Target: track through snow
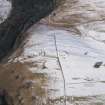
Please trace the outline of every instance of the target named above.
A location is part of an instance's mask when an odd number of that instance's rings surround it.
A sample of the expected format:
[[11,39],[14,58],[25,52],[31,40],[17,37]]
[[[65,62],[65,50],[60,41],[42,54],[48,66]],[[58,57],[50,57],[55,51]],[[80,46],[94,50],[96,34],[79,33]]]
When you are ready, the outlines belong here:
[[[29,35],[24,42],[24,43],[13,55],[10,59],[8,63],[0,65],[0,82],[0,88],[6,88],[16,105],[18,103],[21,105],[19,100],[21,97],[21,103],[27,105],[35,104],[36,105],[72,105],[70,104],[77,105],[105,105],[105,20],[105,0],[71,0],[73,1],[67,0],[66,5],[65,3],[64,9],[62,6],[62,11],[58,9],[58,13],[53,17],[51,21],[53,25],[64,26],[66,27],[67,22],[67,27],[73,25],[71,30],[77,31],[82,34],[80,36],[75,32],[68,31],[62,28],[62,29],[45,25],[41,25],[41,24],[33,26],[25,35]],[[6,0],[0,0],[0,22],[4,21],[9,13],[11,8],[11,3]],[[19,88],[23,86],[25,88]]]
[[[54,100],[58,101],[57,105],[61,105],[65,105],[64,104],[68,105],[76,103],[80,104],[84,103],[88,105],[93,105],[93,103],[97,103],[102,101],[102,104],[105,94],[105,44],[101,39],[95,40],[96,36],[90,37],[92,36],[79,36],[72,32],[64,30],[62,30],[52,27],[44,25],[37,25],[39,26],[34,26],[27,32],[29,35],[25,42],[24,49],[19,57],[15,58],[12,62],[21,62],[24,64],[26,63],[30,71],[34,74],[39,74],[47,76],[47,81],[46,85],[42,86],[46,91],[46,98],[51,99],[54,101],[55,103],[54,104],[52,105],[56,105],[55,101]],[[97,67],[94,66],[99,63],[101,64]],[[88,102],[89,100],[90,104]],[[66,99],[66,103],[65,102]]]

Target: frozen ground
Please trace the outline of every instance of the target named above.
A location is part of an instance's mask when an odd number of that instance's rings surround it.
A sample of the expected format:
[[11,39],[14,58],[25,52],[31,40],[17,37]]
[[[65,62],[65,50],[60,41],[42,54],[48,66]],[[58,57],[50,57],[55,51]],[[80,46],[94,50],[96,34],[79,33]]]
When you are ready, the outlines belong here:
[[[88,36],[84,37],[77,36],[74,34],[70,32],[63,30],[57,30],[56,28],[52,29],[48,28],[50,27],[43,26],[39,26],[32,32],[32,36],[30,36],[30,39],[25,46],[29,46],[29,48],[26,48],[24,51],[24,55],[27,56],[35,56],[41,53],[41,55],[46,54],[43,56],[48,56],[50,59],[50,56],[56,58],[58,56],[61,64],[64,75],[65,80],[67,85],[66,84],[67,90],[67,94],[70,95],[80,95],[78,96],[85,95],[95,95],[104,94],[105,90],[104,91],[105,83],[104,85],[105,77],[105,43],[102,41],[101,43],[101,40],[103,40],[101,35],[99,35],[98,40],[100,40],[100,41],[95,40],[94,38],[96,38],[97,40],[97,36],[93,34],[93,37]],[[95,68],[94,65],[98,62],[102,62],[102,64],[99,68]],[[52,65],[53,61],[51,64],[51,67],[55,65]],[[56,44],[55,42],[56,39]]]
[[[42,74],[47,76],[48,83],[44,86],[47,92],[47,97],[54,99],[61,97],[66,100],[68,105],[71,103],[75,104],[76,101],[79,105],[98,105],[98,103],[102,103],[99,105],[104,105],[105,87],[105,48],[104,37],[101,32],[97,32],[85,29],[89,31],[85,31],[87,35],[80,36],[72,32],[65,30],[44,25],[40,25],[36,26],[33,26],[28,32],[29,36],[25,42],[24,49],[19,57],[9,61],[12,62],[20,62],[28,64],[29,67],[28,67],[31,72],[35,74]],[[98,27],[97,25],[93,28]],[[83,30],[82,31],[84,34]]]
[[[4,86],[4,81],[7,83],[11,82],[11,79],[12,78],[14,82],[15,80],[11,77],[13,76],[20,73],[17,73],[21,71],[20,76],[20,80],[22,76],[27,75],[25,70],[31,71],[34,76],[33,78],[27,78],[35,85],[31,87],[32,93],[36,98],[36,105],[72,105],[70,104],[77,105],[105,105],[105,24],[104,20],[105,14],[105,0],[92,0],[94,1],[88,0],[87,1],[81,0],[73,0],[70,5],[71,5],[71,9],[66,8],[63,12],[58,13],[53,19],[58,19],[52,22],[59,22],[67,26],[69,22],[73,27],[69,28],[70,29],[65,28],[61,28],[39,24],[34,26],[27,32],[28,36],[22,45],[20,49],[16,49],[18,53],[14,54],[6,65],[3,65],[3,69],[4,68],[11,71],[12,69],[17,72],[13,75],[13,74],[9,73],[10,79],[4,80],[3,83]],[[25,105],[29,105],[28,101],[26,97],[28,95],[26,91],[21,90],[21,94],[23,97],[26,103]],[[11,86],[16,87],[14,83],[8,84],[7,88],[11,90]],[[1,17],[5,16],[5,12],[1,13]],[[0,6],[0,11],[2,11],[2,6]],[[73,30],[77,29],[79,33]],[[3,80],[4,76],[0,78]],[[2,72],[0,72],[0,75],[2,75]],[[21,82],[15,82],[19,84]],[[3,72],[4,75],[7,73]],[[18,99],[16,98],[15,102]],[[2,69],[1,65],[0,69]]]

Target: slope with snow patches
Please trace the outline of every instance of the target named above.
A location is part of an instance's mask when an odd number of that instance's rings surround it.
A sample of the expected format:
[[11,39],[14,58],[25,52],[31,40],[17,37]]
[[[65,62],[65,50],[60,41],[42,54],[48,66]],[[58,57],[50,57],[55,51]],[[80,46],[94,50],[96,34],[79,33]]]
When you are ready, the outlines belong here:
[[[43,25],[38,25],[40,26],[33,26],[28,33],[30,33],[29,37],[28,37],[25,45],[24,46],[24,50],[19,58],[16,58],[22,62],[27,62],[27,61],[31,62],[35,62],[39,63],[39,69],[31,66],[30,70],[34,73],[39,72],[48,74],[49,78],[58,78],[57,80],[55,79],[55,82],[51,79],[48,86],[51,90],[57,89],[60,92],[52,94],[58,96],[62,95],[61,96],[65,94],[67,96],[91,96],[105,94],[105,44],[101,35],[97,38],[97,35],[93,34],[92,35],[94,36],[79,36],[72,32],[51,27]],[[41,66],[44,64],[46,67],[46,69],[42,70]],[[93,31],[89,31],[87,32],[94,33]]]

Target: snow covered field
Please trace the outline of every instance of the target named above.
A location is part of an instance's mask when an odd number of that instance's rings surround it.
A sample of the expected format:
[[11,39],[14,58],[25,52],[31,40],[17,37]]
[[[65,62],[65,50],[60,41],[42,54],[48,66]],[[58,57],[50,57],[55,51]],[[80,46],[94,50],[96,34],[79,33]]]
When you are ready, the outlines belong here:
[[[104,100],[105,92],[105,50],[104,35],[102,39],[102,33],[98,34],[98,32],[94,32],[90,30],[86,32],[87,36],[80,36],[76,34],[65,29],[65,30],[44,25],[39,25],[37,26],[33,26],[28,32],[29,35],[23,48],[25,48],[24,49],[20,56],[13,60],[15,62],[20,62],[28,64],[29,70],[36,74],[42,74],[47,76],[48,82],[44,87],[46,89],[47,93],[46,93],[48,98],[49,96],[51,99],[65,96],[68,101],[69,99],[69,103],[67,100],[68,105],[74,100],[73,97],[82,97],[82,98],[90,97],[93,99],[86,99],[90,102],[90,104],[84,99],[81,101],[86,101],[85,104],[89,105],[93,105],[97,101],[101,102],[100,101],[100,100],[104,103],[102,100]],[[97,99],[98,96],[99,96],[103,96],[101,98]],[[97,96],[95,99],[92,98],[96,96]],[[29,66],[30,65],[29,63],[32,63],[31,66]],[[34,66],[37,64],[39,66]],[[89,101],[92,100],[91,102]]]
[[[92,36],[94,37],[87,36],[83,37],[77,36],[74,33],[66,31],[67,30],[62,30],[54,28],[51,29],[51,28],[42,25],[42,26],[35,27],[34,31],[31,30],[31,34],[29,40],[25,45],[26,49],[24,49],[24,56],[30,56],[32,55],[33,57],[40,54],[46,57],[46,56],[50,57],[57,57],[57,53],[56,48],[57,46],[58,54],[58,55],[63,71],[67,86],[70,90],[71,91],[67,92],[68,94],[75,95],[90,95],[104,94],[105,90],[104,89],[105,83],[104,85],[105,77],[105,45],[104,43],[101,35],[100,34],[97,41],[96,38],[97,40],[97,35]],[[97,62],[102,62],[102,66],[101,64],[99,68],[96,68],[94,67]],[[73,84],[74,88],[70,88],[68,87],[72,87]],[[56,46],[55,43],[55,39],[56,41]],[[49,66],[53,66],[52,64]],[[90,82],[90,86],[88,86],[89,84]],[[44,53],[45,55],[42,54]],[[56,36],[56,40],[55,38]],[[102,87],[103,85],[103,89]]]
[[[54,21],[61,22],[62,22],[62,19],[59,19],[60,16],[68,22],[72,23],[73,27],[69,28],[60,28],[52,26],[40,24],[38,24],[32,27],[25,35],[29,34],[21,47],[21,51],[18,56],[14,54],[9,61],[11,67],[9,68],[13,68],[12,67],[11,63],[21,63],[22,67],[17,67],[17,70],[23,70],[23,66],[27,67],[28,70],[32,72],[32,73],[36,77],[31,82],[35,84],[32,88],[34,92],[33,92],[39,101],[38,100],[38,105],[42,105],[44,103],[43,105],[47,105],[46,104],[49,99],[51,103],[52,104],[47,104],[49,105],[72,105],[70,104],[77,105],[105,105],[105,23],[104,19],[105,15],[105,1],[103,0],[86,0],[88,1],[80,0],[72,0],[75,1],[70,11],[62,11],[65,13],[58,13],[54,18],[59,20]],[[72,29],[78,29],[79,33],[73,32]],[[1,17],[5,17],[5,14],[9,14],[4,12],[1,14]],[[0,6],[0,11],[2,11],[2,6]]]

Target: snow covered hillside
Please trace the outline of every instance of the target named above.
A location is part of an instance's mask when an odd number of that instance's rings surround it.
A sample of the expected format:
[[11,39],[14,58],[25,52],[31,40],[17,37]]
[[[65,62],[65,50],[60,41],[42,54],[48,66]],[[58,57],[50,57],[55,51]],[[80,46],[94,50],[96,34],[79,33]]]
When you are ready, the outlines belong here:
[[[105,105],[105,23],[104,19],[105,15],[105,0],[86,0],[88,1],[82,0],[67,0],[66,4],[64,4],[61,12],[60,7],[56,12],[55,10],[56,15],[46,18],[47,22],[43,19],[39,24],[35,25],[24,34],[27,36],[23,43],[11,57],[7,63],[1,66],[2,70],[4,67],[4,71],[0,73],[5,75],[7,71],[11,71],[10,77],[15,77],[19,79],[19,82],[23,87],[22,89],[16,88],[14,84],[9,84],[6,88],[13,97],[18,93],[15,91],[20,89],[20,96],[23,98],[25,105],[29,105],[32,102],[37,105],[72,105],[70,104],[77,105]],[[8,82],[15,81],[12,79],[5,80],[3,75],[0,79],[4,80],[6,84]],[[31,72],[31,76],[24,78],[26,71]],[[11,93],[11,85],[13,89],[14,94]],[[27,83],[25,87],[23,83]],[[4,89],[5,85],[1,85]],[[13,98],[17,102],[17,98]],[[31,101],[30,97],[34,99]],[[15,71],[14,74],[11,70]],[[28,92],[23,89],[29,90]],[[17,76],[15,72],[19,75]],[[28,87],[30,88],[25,89]],[[47,23],[47,25],[44,24]]]
[[[59,99],[59,101],[57,101],[61,104],[56,104],[58,105],[64,105],[64,103],[62,104],[61,103],[60,97],[63,97],[64,101],[66,100],[66,104],[69,105],[72,103],[74,104],[77,103],[80,105],[84,103],[84,105],[92,105],[95,103],[100,103],[100,102],[104,104],[105,88],[105,50],[104,35],[103,37],[101,32],[101,34],[97,34],[96,32],[91,31],[89,32],[94,34],[90,35],[87,31],[86,36],[81,36],[67,29],[61,29],[56,27],[52,27],[45,25],[40,25],[34,26],[27,32],[29,35],[26,40],[22,49],[23,49],[19,56],[14,59],[10,59],[9,63],[10,62],[14,62],[16,63],[20,62],[24,65],[27,64],[28,69],[34,74],[36,74],[41,75],[41,74],[45,75],[48,81],[46,84],[41,86],[42,87],[46,90],[45,98],[45,102],[46,104],[49,98],[52,100]],[[80,98],[77,102],[77,97]],[[82,97],[82,101],[80,101],[81,99]],[[54,104],[52,105],[56,105],[54,102]],[[97,27],[96,25],[94,28]],[[40,97],[39,94],[38,97]],[[87,101],[88,99],[89,103]]]

